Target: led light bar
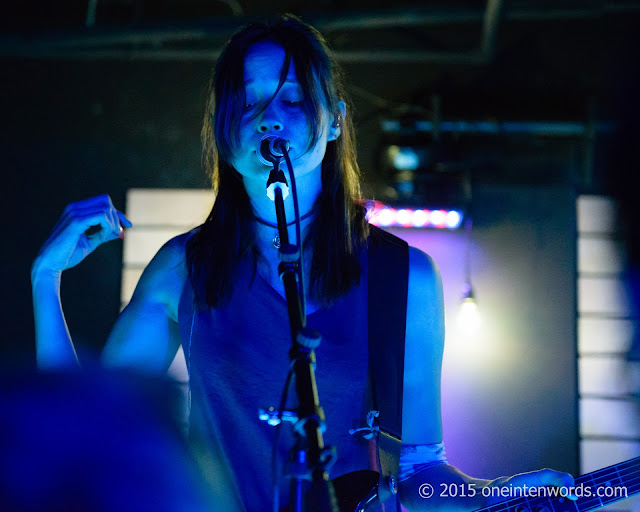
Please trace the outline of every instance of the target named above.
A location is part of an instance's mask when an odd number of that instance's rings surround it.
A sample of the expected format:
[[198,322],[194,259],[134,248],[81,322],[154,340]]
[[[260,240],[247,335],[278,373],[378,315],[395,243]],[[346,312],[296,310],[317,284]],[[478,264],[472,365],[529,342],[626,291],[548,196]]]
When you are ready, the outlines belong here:
[[434,210],[424,209],[414,209],[404,208],[398,209],[386,207],[375,207],[368,210],[367,217],[370,224],[381,227],[425,228],[432,228],[453,230],[459,228],[463,222],[464,216],[463,212],[456,210],[452,210],[438,209]]

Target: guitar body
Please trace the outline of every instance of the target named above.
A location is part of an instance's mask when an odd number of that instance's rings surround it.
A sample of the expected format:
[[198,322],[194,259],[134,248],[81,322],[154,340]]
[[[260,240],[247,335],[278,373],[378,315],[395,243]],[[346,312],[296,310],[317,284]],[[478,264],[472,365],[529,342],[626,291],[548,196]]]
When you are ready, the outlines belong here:
[[[372,491],[378,484],[380,477],[379,473],[369,470],[362,470],[343,475],[333,480],[332,481],[336,495],[340,512],[354,512],[360,501]],[[381,512],[384,510],[380,507],[371,506],[366,509],[369,512]]]
[[[360,470],[343,475],[332,480],[333,485],[338,505],[340,512],[354,512],[361,500],[371,492],[377,486],[380,477],[379,473],[369,470]],[[371,506],[366,509],[367,512],[384,512],[380,506]],[[279,512],[293,512],[288,505],[281,508]]]

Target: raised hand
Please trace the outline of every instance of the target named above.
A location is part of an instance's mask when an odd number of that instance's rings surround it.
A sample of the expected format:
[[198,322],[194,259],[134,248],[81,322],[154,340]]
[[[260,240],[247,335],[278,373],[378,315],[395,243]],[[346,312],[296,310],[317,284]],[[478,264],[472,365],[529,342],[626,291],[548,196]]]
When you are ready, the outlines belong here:
[[115,208],[109,196],[105,194],[85,200],[69,204],[58,221],[49,237],[42,247],[34,263],[32,271],[58,273],[75,266],[83,260],[100,245],[116,238],[123,238],[124,231],[122,227],[131,227],[131,222],[120,212]]

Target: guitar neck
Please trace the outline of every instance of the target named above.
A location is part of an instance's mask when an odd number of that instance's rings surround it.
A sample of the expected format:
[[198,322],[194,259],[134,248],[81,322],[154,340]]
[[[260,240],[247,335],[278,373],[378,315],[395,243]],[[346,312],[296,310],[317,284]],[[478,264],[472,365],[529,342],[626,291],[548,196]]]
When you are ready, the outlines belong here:
[[513,498],[506,501],[477,511],[478,512],[509,512],[534,511],[538,508],[544,507],[555,512],[587,512],[629,497],[640,492],[640,456],[581,476],[575,479],[577,500],[573,501],[566,498],[552,496],[555,489],[545,489],[540,492],[531,492],[524,496]]

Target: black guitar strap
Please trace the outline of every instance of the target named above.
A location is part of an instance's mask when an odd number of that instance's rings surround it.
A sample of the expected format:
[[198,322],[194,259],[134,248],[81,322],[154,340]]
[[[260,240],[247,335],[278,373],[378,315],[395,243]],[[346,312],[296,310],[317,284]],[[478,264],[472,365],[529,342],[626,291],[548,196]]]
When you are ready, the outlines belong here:
[[371,225],[369,240],[368,265],[368,336],[371,397],[373,408],[379,412],[379,428],[378,447],[382,477],[398,474],[401,444],[405,338],[408,285],[409,254],[408,245],[405,241]]

